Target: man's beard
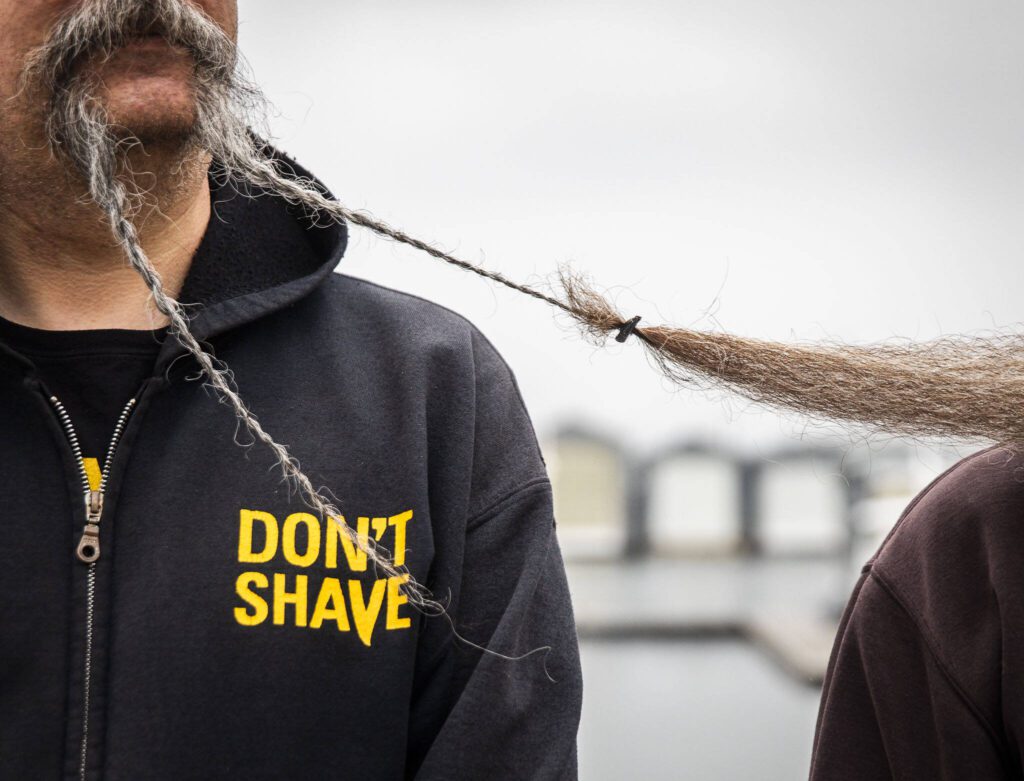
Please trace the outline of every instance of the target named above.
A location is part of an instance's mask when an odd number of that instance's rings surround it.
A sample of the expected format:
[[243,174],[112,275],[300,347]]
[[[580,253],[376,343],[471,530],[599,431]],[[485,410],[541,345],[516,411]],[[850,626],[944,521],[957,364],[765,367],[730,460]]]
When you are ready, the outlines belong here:
[[[328,198],[313,182],[297,179],[250,129],[266,105],[260,90],[240,74],[238,50],[228,36],[197,8],[184,0],[85,0],[55,27],[47,42],[31,56],[25,72],[25,86],[48,95],[46,127],[49,144],[87,183],[90,196],[103,211],[127,258],[148,284],[157,307],[170,319],[173,333],[197,360],[210,382],[255,437],[275,452],[284,474],[311,507],[325,516],[340,517],[336,507],[311,484],[293,457],[264,431],[237,394],[227,369],[193,338],[181,306],[163,291],[160,280],[141,247],[132,221],[133,199],[124,163],[128,150],[141,142],[130,134],[109,124],[93,80],[78,66],[86,57],[107,55],[152,24],[171,42],[188,50],[194,59],[195,121],[184,143],[207,152],[233,182],[276,194],[320,217],[358,225],[553,305],[571,316],[586,335],[601,340],[629,322],[578,274],[562,272],[558,293],[518,285],[501,275],[476,266]],[[659,326],[638,326],[622,333],[635,333],[665,376],[685,387],[730,391],[775,408],[798,411],[813,419],[848,424],[851,431],[931,439],[988,440],[1015,444],[1024,442],[1024,421],[1019,404],[1024,395],[1024,337],[1014,334],[985,337],[952,337],[932,342],[854,346],[834,344],[787,345],[722,334]],[[406,587],[411,602],[431,611],[444,613],[421,586],[411,579]],[[384,552],[369,551],[372,559],[389,574],[397,573]],[[372,541],[359,540],[344,526],[356,545],[373,549]]]
[[[238,185],[279,192],[291,202],[325,206],[329,203],[322,192],[311,183],[290,177],[281,162],[269,155],[269,148],[250,131],[251,123],[265,111],[266,103],[260,91],[240,74],[240,59],[234,42],[201,10],[185,0],[87,0],[78,4],[56,24],[45,42],[28,56],[21,80],[25,95],[45,100],[44,130],[49,149],[83,180],[92,201],[100,208],[127,260],[145,281],[157,309],[169,319],[172,333],[191,354],[212,386],[252,435],[274,453],[283,476],[299,493],[303,500],[323,518],[342,519],[343,515],[323,492],[316,489],[289,451],[266,432],[235,389],[230,370],[196,339],[181,305],[164,290],[161,278],[144,251],[133,219],[148,195],[134,182],[128,155],[143,144],[127,127],[115,127],[109,120],[97,77],[85,66],[91,61],[109,57],[135,37],[157,31],[169,44],[187,49],[193,59],[194,122],[178,140],[178,154],[182,160],[191,152],[204,151],[212,156],[223,175]],[[377,568],[391,577],[409,577],[403,588],[412,605],[430,614],[444,614],[443,608],[371,538],[359,537],[343,520],[338,523],[351,542],[366,553]]]
[[[653,363],[673,384],[709,392],[728,392],[781,411],[794,411],[820,423],[836,423],[854,439],[880,434],[924,441],[994,442],[1016,447],[1024,443],[1024,415],[1020,412],[1024,393],[1024,335],[1008,331],[976,335],[950,335],[926,342],[898,339],[858,346],[834,342],[780,343],[729,334],[653,325],[634,329]],[[625,322],[622,315],[580,275],[566,269],[560,279],[565,301],[587,337],[599,342]]]

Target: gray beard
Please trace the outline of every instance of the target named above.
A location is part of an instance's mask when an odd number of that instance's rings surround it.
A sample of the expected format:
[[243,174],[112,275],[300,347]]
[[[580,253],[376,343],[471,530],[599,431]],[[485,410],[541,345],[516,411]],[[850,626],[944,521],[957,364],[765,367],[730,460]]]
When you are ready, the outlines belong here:
[[[233,42],[197,8],[182,0],[85,0],[57,25],[46,43],[30,56],[25,72],[24,86],[47,96],[46,133],[51,149],[85,180],[90,197],[103,212],[126,258],[144,279],[159,310],[171,320],[171,331],[198,362],[207,380],[253,436],[274,452],[284,477],[320,516],[341,517],[342,513],[312,483],[286,448],[271,438],[241,400],[227,368],[207,353],[193,336],[180,304],[164,292],[160,279],[141,246],[132,219],[140,198],[125,164],[127,151],[142,142],[129,133],[111,127],[94,84],[75,67],[86,57],[107,55],[147,24],[156,22],[169,41],[193,52],[197,117],[182,146],[208,152],[232,179],[275,194],[326,219],[350,222],[557,307],[572,317],[586,335],[600,341],[630,322],[578,274],[563,272],[558,294],[518,285],[499,274],[476,266],[326,197],[312,182],[297,179],[277,162],[250,128],[265,115],[266,103],[259,89],[241,74],[241,59]],[[1024,338],[1013,334],[982,338],[951,337],[931,343],[852,346],[831,344],[790,345],[664,326],[630,328],[666,377],[683,386],[733,392],[770,406],[802,412],[814,419],[840,421],[854,430],[889,433],[907,437],[1024,442],[1024,420],[1017,400],[1024,395]],[[342,531],[390,577],[406,574],[392,564],[387,553],[342,525]],[[428,613],[447,615],[422,585],[411,579],[404,588],[412,604]]]
[[[135,184],[127,160],[129,151],[143,143],[125,129],[111,126],[94,78],[83,74],[80,64],[89,58],[107,56],[132,37],[156,25],[168,42],[191,51],[194,62],[195,121],[189,133],[179,141],[183,157],[190,150],[204,150],[213,156],[228,177],[280,192],[294,202],[329,203],[314,186],[289,178],[266,153],[265,146],[250,130],[250,119],[267,105],[260,91],[239,73],[241,60],[233,41],[199,9],[184,0],[85,0],[56,24],[45,43],[30,55],[23,73],[23,87],[29,94],[46,96],[45,134],[51,150],[83,179],[90,198],[104,215],[123,254],[147,285],[156,308],[170,320],[170,331],[198,363],[209,384],[254,437],[273,452],[283,477],[320,517],[343,518],[343,513],[310,481],[290,452],[265,431],[238,393],[228,367],[213,357],[193,336],[184,308],[164,290],[162,281],[141,244],[133,219],[146,195]],[[362,539],[343,522],[338,527],[388,577],[401,577],[409,573],[394,564],[391,555],[372,539]],[[445,614],[442,606],[431,598],[426,589],[410,577],[402,588],[413,605],[432,614]]]
[[[602,340],[627,322],[591,285],[571,271],[562,275],[557,295],[526,287],[456,257],[326,197],[313,183],[298,179],[268,155],[264,143],[249,129],[265,116],[266,101],[258,88],[242,72],[242,61],[233,42],[197,8],[182,0],[86,0],[55,28],[48,42],[30,58],[25,80],[50,94],[47,128],[50,145],[86,180],[91,198],[103,209],[120,241],[125,241],[134,204],[130,178],[123,175],[124,152],[140,141],[111,129],[90,80],[74,75],[80,58],[109,52],[144,25],[156,21],[169,41],[194,53],[197,117],[186,144],[209,152],[232,180],[274,193],[320,217],[358,225],[548,303],[569,314],[589,337]],[[883,432],[907,437],[1024,442],[1024,423],[1018,407],[1024,366],[1024,338],[1011,333],[984,337],[950,337],[933,342],[851,346],[836,344],[787,345],[717,333],[645,325],[632,330],[664,374],[677,384],[714,391],[726,390],[769,406],[801,412],[810,418],[845,423],[855,432]],[[153,273],[139,269],[152,288]],[[124,244],[129,259],[140,254]],[[174,310],[178,303],[165,300],[164,308]]]

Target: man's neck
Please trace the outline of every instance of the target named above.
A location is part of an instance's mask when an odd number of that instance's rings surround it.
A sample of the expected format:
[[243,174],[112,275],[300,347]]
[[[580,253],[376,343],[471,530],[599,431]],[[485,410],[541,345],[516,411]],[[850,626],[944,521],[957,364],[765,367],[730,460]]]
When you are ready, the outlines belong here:
[[[168,320],[153,306],[148,288],[128,262],[99,210],[75,192],[64,171],[58,168],[50,175],[36,173],[21,183],[4,176],[0,221],[0,316],[24,325],[49,330],[76,330],[114,328],[144,330],[164,327]],[[137,182],[148,190],[147,203],[136,220],[143,248],[161,277],[166,292],[176,297],[184,282],[192,258],[206,230],[210,214],[210,194],[207,175],[208,159],[196,159],[179,166],[162,165]]]

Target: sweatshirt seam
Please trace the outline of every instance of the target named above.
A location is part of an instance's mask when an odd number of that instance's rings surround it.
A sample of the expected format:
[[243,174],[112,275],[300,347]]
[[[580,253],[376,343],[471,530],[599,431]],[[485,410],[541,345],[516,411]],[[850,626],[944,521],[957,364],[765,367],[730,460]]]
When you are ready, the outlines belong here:
[[954,674],[950,666],[939,652],[937,644],[922,617],[915,611],[911,609],[896,587],[876,568],[872,568],[868,574],[876,581],[882,590],[908,618],[923,641],[928,652],[948,684],[987,734],[1001,760],[1006,754],[1006,747],[998,732],[977,704],[970,696]]
[[832,680],[835,673],[839,655],[838,651],[844,644],[851,625],[854,612],[869,573],[865,572],[861,574],[853,590],[849,607],[844,611],[837,629],[834,642],[834,650],[828,662],[816,724],[812,746],[812,754],[809,778],[814,780],[819,758],[819,741],[824,720],[833,692]]
[[467,520],[466,527],[467,532],[472,530],[492,516],[506,504],[511,502],[530,490],[539,486],[550,486],[550,479],[546,477],[539,477],[530,480],[507,492],[481,510],[476,513]]

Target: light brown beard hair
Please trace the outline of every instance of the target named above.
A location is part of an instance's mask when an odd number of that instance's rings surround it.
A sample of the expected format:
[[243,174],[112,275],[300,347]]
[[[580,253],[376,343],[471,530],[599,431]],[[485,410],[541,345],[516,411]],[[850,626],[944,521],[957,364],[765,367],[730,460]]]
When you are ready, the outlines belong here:
[[[666,326],[639,326],[633,330],[663,374],[677,383],[706,390],[725,389],[760,403],[850,425],[856,430],[922,438],[1024,442],[1019,403],[1024,362],[1024,339],[1013,334],[978,337],[954,336],[933,341],[857,346],[824,343],[792,345]],[[587,336],[600,341],[629,322],[581,276],[567,269],[560,276],[560,293],[550,293],[515,283],[502,275],[463,260],[330,198],[316,183],[298,178],[248,130],[247,118],[258,112],[263,99],[255,87],[229,74],[234,56],[231,44],[173,0],[160,0],[170,14],[183,13],[184,28],[211,45],[210,79],[199,81],[200,107],[195,141],[213,156],[231,179],[272,192],[322,218],[355,224],[552,305],[571,316]],[[321,516],[341,516],[330,498],[316,490],[287,449],[275,442],[253,417],[234,388],[228,368],[208,354],[192,336],[179,304],[162,291],[160,281],[142,250],[131,217],[131,194],[118,178],[122,150],[133,141],[115,136],[90,98],[87,82],[69,94],[73,99],[52,111],[52,145],[84,173],[94,200],[107,215],[116,238],[153,293],[158,307],[172,320],[172,332],[187,348],[217,391],[254,436],[275,453],[284,475]],[[422,585],[410,580],[403,589],[419,609],[444,615],[444,610]],[[69,61],[53,47],[37,59],[35,74],[60,75]],[[387,574],[398,573],[388,561],[386,552],[344,530]],[[128,0],[89,0],[95,22],[106,7],[115,7],[130,15],[137,5]]]
[[[879,432],[914,438],[1024,442],[1024,429],[1019,402],[1024,382],[1024,337],[1010,333],[982,337],[950,336],[927,342],[897,342],[860,346],[835,343],[789,344],[660,325],[642,325],[634,330],[658,369],[679,385],[707,390],[724,389],[770,407],[800,412],[816,420],[837,421],[864,435]],[[628,321],[582,276],[566,269],[560,276],[559,293],[550,293],[515,283],[504,276],[465,261],[327,197],[313,182],[299,179],[266,152],[265,145],[247,129],[263,112],[265,100],[257,87],[237,72],[238,51],[212,23],[199,18],[194,7],[176,0],[90,0],[77,10],[84,41],[101,51],[114,44],[143,17],[158,10],[168,28],[195,55],[199,111],[194,143],[210,152],[231,178],[275,193],[317,215],[360,226],[550,304],[569,314],[588,336],[599,341]],[[110,193],[104,191],[116,167],[113,159],[127,141],[104,132],[102,115],[88,109],[89,84],[78,84],[78,100],[51,104],[51,143],[94,179],[90,184],[94,198],[110,207]],[[65,45],[46,48],[33,59],[28,74],[61,87],[71,79],[77,49]],[[106,133],[106,141],[98,151],[96,137]],[[65,37],[75,27],[65,24]],[[59,92],[66,98],[77,90]]]
[[[634,329],[659,371],[683,387],[730,391],[760,404],[801,413],[819,421],[836,421],[847,425],[854,435],[885,433],[909,438],[1024,443],[1024,418],[1020,404],[1024,394],[1024,336],[1014,333],[997,333],[984,336],[953,335],[922,342],[903,340],[858,346],[832,342],[786,344],[720,333],[654,325]],[[586,335],[599,341],[624,324],[624,317],[583,277],[566,269],[561,275],[562,299]]]

